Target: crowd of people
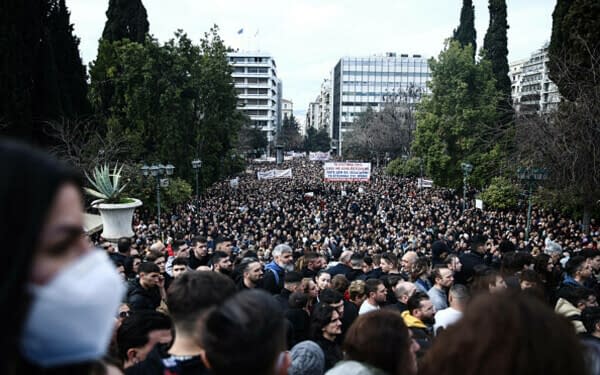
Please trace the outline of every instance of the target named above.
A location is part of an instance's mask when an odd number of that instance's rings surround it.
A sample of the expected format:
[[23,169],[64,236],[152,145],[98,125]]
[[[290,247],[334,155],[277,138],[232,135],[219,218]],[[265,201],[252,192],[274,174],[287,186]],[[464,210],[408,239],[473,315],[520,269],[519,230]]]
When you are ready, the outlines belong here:
[[321,164],[304,159],[288,161],[277,168],[292,168],[293,178],[256,180],[256,171],[272,167],[253,163],[235,182],[222,181],[185,204],[163,214],[160,229],[155,214],[142,207],[135,213],[132,238],[120,238],[116,244],[83,232],[82,177],[45,154],[14,143],[0,142],[3,183],[0,192],[3,238],[10,239],[8,270],[3,274],[0,295],[7,327],[2,339],[0,373],[17,374],[325,374],[600,374],[600,308],[597,303],[600,271],[599,228],[593,220],[590,232],[584,232],[581,223],[552,210],[534,209],[529,240],[526,236],[526,210],[482,211],[469,206],[456,191],[440,188],[420,189],[415,180],[390,177],[375,169],[369,183],[324,183]]

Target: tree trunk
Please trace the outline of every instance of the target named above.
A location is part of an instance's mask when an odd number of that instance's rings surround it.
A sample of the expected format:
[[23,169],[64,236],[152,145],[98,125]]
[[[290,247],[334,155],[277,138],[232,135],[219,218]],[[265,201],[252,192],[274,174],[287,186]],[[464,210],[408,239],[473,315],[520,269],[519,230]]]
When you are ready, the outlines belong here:
[[593,205],[593,204],[589,202],[585,202],[583,208],[583,220],[582,218],[583,231],[586,235],[589,234],[590,230],[590,224]]

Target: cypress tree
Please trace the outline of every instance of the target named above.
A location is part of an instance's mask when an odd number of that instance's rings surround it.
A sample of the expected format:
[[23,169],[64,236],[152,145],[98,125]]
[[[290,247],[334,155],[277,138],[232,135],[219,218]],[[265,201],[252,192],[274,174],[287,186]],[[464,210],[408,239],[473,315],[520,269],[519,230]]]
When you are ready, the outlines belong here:
[[102,38],[109,41],[116,41],[127,38],[131,41],[143,43],[149,30],[149,24],[147,18],[147,12],[141,0],[110,0],[108,9],[106,13],[107,19],[103,33]]
[[70,14],[67,8],[64,0],[52,0],[51,6],[48,17],[48,27],[51,37],[51,41],[60,93],[60,98],[62,106],[62,115],[69,118],[73,118],[87,115],[91,113],[91,108],[87,96],[86,68],[83,64],[79,51],[79,39],[73,35],[73,26],[70,22]]
[[591,84],[590,78],[594,68],[594,59],[596,63],[600,57],[600,3],[596,0],[558,0],[553,13],[553,19],[552,34],[549,49],[549,69],[550,77],[557,85],[562,96],[573,101],[581,90]]
[[0,132],[4,135],[21,138],[31,139],[33,135],[33,92],[35,87],[34,72],[36,64],[39,64],[38,55],[40,50],[43,31],[43,17],[45,9],[41,2],[33,0],[8,0],[0,2]]
[[460,21],[458,28],[454,30],[453,35],[453,39],[458,41],[463,48],[469,44],[473,45],[473,59],[475,59],[476,49],[476,32],[474,22],[474,7],[471,0],[463,0],[463,5],[461,10]]
[[489,0],[489,11],[490,17],[489,26],[484,39],[484,48],[486,56],[491,62],[494,75],[496,79],[496,86],[502,98],[499,108],[503,114],[503,118],[502,122],[505,123],[510,120],[509,116],[512,116],[511,83],[508,74],[509,73],[507,40],[507,31],[509,27],[507,23],[507,8],[505,0]]

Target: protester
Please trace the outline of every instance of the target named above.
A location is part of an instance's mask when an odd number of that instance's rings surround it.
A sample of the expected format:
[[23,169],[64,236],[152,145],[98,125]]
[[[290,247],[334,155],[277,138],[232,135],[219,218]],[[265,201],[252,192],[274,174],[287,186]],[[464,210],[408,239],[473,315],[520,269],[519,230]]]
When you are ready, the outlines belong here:
[[412,337],[399,313],[388,310],[374,311],[360,316],[349,330],[344,341],[343,348],[345,355],[344,361],[338,363],[334,368],[327,372],[328,375],[339,375],[380,374],[397,375],[416,374],[417,368],[416,353],[419,348],[418,344]]
[[97,362],[106,353],[115,323],[115,315],[124,292],[124,285],[104,251],[92,249],[83,229],[83,209],[82,180],[80,176],[48,155],[14,142],[1,140],[0,145],[0,174],[3,179],[0,190],[0,237],[10,242],[10,250],[6,258],[0,284],[0,304],[5,325],[0,340],[0,373],[17,374],[52,373],[48,368],[54,368],[57,373],[86,372],[106,366]]
[[476,374],[507,375],[534,375],[585,374],[583,350],[568,322],[555,314],[539,300],[518,294],[510,295],[504,294],[483,294],[472,302],[461,320],[438,337],[419,365],[419,375],[453,375]]
[[341,328],[342,324],[340,320],[340,315],[333,307],[323,304],[318,304],[315,308],[311,317],[311,321],[310,336],[312,340],[316,342],[323,351],[325,356],[325,372],[331,368],[342,359],[342,352],[340,346],[335,340],[342,332]]

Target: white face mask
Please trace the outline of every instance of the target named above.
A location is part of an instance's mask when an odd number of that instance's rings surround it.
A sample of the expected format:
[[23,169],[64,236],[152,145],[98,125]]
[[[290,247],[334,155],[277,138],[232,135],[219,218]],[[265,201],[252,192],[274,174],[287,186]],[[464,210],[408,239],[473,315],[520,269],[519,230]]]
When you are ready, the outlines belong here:
[[50,367],[88,361],[101,358],[105,354],[115,323],[115,315],[124,292],[125,288],[115,268],[103,251],[94,250],[78,259],[62,271],[45,286],[30,286],[33,299],[21,338],[21,351],[25,358],[38,365],[45,367]]

